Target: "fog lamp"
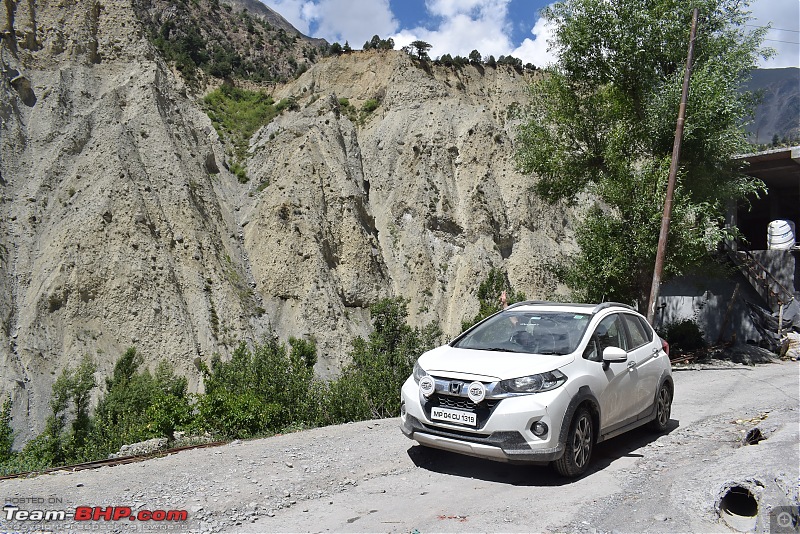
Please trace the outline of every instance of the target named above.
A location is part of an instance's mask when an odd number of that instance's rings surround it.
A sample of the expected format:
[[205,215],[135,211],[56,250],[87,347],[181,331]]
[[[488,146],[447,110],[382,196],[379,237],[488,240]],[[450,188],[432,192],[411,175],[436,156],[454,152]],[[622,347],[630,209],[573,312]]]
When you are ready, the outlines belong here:
[[548,430],[547,424],[541,421],[537,421],[532,425],[531,429],[534,435],[541,437],[547,434]]

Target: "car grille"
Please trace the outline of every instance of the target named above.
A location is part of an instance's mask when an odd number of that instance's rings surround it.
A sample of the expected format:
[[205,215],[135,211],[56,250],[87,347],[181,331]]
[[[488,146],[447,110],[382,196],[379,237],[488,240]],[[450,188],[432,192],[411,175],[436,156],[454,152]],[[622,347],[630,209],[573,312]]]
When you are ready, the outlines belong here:
[[447,395],[437,393],[432,395],[425,404],[424,408],[429,419],[430,413],[432,407],[439,407],[465,410],[474,412],[477,417],[477,429],[482,428],[501,399],[485,399],[477,404],[466,397]]
[[471,410],[478,410],[486,408],[491,412],[499,401],[498,399],[487,399],[478,404],[477,405],[468,398],[464,397],[451,396],[447,395],[436,394],[432,396],[432,400],[438,403],[434,405],[449,408]]

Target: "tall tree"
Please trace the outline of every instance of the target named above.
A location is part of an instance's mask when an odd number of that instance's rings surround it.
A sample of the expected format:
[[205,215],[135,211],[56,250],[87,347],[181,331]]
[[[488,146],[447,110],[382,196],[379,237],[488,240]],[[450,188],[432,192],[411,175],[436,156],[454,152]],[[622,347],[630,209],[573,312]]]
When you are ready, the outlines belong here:
[[420,60],[427,59],[429,58],[427,53],[432,47],[432,45],[424,41],[420,40],[415,40],[409,44],[416,50],[417,55]]
[[473,49],[468,56],[471,64],[475,65],[479,65],[482,61],[482,57],[480,53],[477,49]]
[[672,220],[664,279],[702,264],[720,241],[736,232],[724,226],[724,215],[729,203],[758,191],[764,184],[743,175],[731,156],[746,150],[745,123],[751,116],[756,98],[740,88],[759,58],[771,52],[760,48],[765,29],[748,30],[748,0],[614,0],[563,0],[545,8],[544,17],[556,27],[553,45],[559,61],[532,84],[532,103],[526,123],[521,127],[517,160],[521,169],[539,176],[533,190],[548,202],[592,200],[585,219],[579,225],[577,236],[580,253],[564,262],[559,273],[574,293],[573,298],[590,301],[616,300],[638,304],[643,311],[649,294],[681,91],[693,6],[700,7],[700,19]]

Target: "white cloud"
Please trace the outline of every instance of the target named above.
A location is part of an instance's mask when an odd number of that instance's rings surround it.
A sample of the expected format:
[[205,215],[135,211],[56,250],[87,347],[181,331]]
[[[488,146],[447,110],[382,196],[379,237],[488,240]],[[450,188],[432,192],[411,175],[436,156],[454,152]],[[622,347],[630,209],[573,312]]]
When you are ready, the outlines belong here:
[[346,40],[354,48],[358,48],[375,34],[382,36],[397,32],[398,24],[391,11],[388,0],[261,0],[268,6],[279,13],[301,32],[308,35],[313,29],[313,36],[323,38],[332,43],[337,42],[343,44]]
[[[462,15],[448,20],[442,26],[432,31],[418,28],[404,33],[415,36],[433,45],[430,54],[432,58],[446,54],[468,56],[472,50],[478,50],[483,56],[494,55],[505,55],[511,47],[511,42],[495,25],[489,24],[484,21],[476,21]],[[395,40],[397,44],[401,46],[400,39],[405,34],[399,34]]]
[[544,18],[539,18],[530,32],[534,35],[533,39],[527,38],[515,49],[511,53],[512,56],[520,58],[525,63],[532,63],[538,67],[545,67],[556,61],[556,54],[548,50],[549,46],[548,40],[552,39],[554,34],[555,26],[551,23],[546,22]]
[[750,7],[754,19],[750,24],[761,25],[766,25],[771,22],[774,29],[769,31],[763,44],[774,49],[777,54],[769,60],[762,61],[760,67],[767,68],[796,67],[800,66],[800,39],[800,3],[796,0],[755,0]]
[[507,55],[513,46],[508,35],[510,30],[507,19],[507,10],[508,0],[427,0],[426,5],[428,12],[441,20],[437,28],[431,29],[421,27],[405,29],[392,36],[398,47],[404,46],[417,39],[425,41],[432,45],[429,55],[434,58],[446,54],[466,56],[473,50],[477,50],[485,57],[489,55]]
[[507,7],[510,0],[426,0],[426,7],[429,13],[436,16],[447,18],[451,18],[460,15],[468,15],[475,14],[479,18],[487,17],[494,14],[496,18],[504,19],[507,12]]
[[330,42],[338,42],[343,43],[347,40],[353,48],[359,48],[374,35],[384,36],[397,31],[398,25],[391,11],[388,0],[322,0],[317,3],[318,15],[318,28],[315,35],[324,38]]
[[264,4],[277,12],[298,30],[302,33],[308,35],[310,31],[310,20],[313,20],[314,3],[303,0],[262,0]]

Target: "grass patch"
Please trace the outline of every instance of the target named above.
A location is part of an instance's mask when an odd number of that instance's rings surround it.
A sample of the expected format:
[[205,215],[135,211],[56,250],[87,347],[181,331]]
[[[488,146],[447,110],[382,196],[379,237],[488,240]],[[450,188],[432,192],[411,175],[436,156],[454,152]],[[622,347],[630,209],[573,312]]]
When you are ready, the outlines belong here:
[[243,164],[246,158],[250,139],[257,130],[271,121],[283,110],[292,108],[291,103],[285,100],[276,105],[272,97],[261,91],[252,91],[235,87],[230,85],[224,85],[205,96],[203,100],[203,106],[220,137],[232,152],[234,159],[234,166],[232,170],[236,175],[239,181],[243,183],[248,181]]

